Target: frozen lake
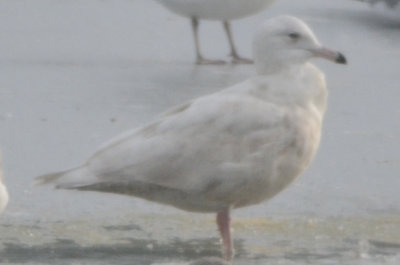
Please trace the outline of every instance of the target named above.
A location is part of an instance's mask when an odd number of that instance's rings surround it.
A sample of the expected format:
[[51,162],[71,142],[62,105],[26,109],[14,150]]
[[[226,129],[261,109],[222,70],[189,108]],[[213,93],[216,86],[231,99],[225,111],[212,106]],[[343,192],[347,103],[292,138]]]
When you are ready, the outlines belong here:
[[[134,198],[105,194],[55,190],[35,185],[34,178],[39,175],[76,166],[85,161],[101,143],[126,130],[139,125],[166,109],[181,102],[228,86],[255,74],[252,65],[197,66],[193,64],[194,58],[192,37],[188,20],[172,14],[153,1],[139,0],[102,1],[98,0],[3,0],[1,5],[0,46],[0,140],[6,181],[11,197],[10,205],[0,218],[0,264],[122,264],[159,265],[184,264],[204,256],[218,256],[219,244],[213,215],[193,214]],[[267,203],[233,212],[234,236],[238,257],[234,264],[240,265],[251,264],[400,264],[400,258],[400,90],[400,21],[399,10],[392,12],[375,11],[365,4],[349,0],[278,0],[273,6],[258,15],[233,23],[234,38],[241,53],[250,57],[251,39],[255,28],[263,19],[280,14],[294,14],[308,22],[322,42],[345,53],[350,63],[344,67],[321,61],[315,61],[326,73],[330,95],[321,146],[311,168],[286,190]],[[203,52],[207,57],[223,58],[228,49],[221,25],[214,22],[204,22],[200,30]]]

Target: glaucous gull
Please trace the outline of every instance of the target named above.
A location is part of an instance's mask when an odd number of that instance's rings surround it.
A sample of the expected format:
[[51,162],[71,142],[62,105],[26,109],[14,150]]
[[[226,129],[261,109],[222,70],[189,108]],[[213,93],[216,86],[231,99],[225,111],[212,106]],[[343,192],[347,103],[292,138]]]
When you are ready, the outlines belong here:
[[42,183],[53,183],[57,188],[117,193],[134,196],[194,212],[215,212],[217,223],[223,243],[223,257],[230,261],[234,256],[230,225],[230,213],[232,209],[258,204],[271,198],[284,189],[310,165],[319,145],[323,118],[326,107],[327,91],[323,73],[308,61],[316,56],[344,65],[347,61],[342,54],[322,46],[308,26],[299,19],[289,16],[281,16],[265,21],[256,33],[253,44],[253,54],[257,75],[243,82],[212,94],[203,96],[171,109],[147,124],[112,140],[104,145],[83,165],[74,169],[41,177]]

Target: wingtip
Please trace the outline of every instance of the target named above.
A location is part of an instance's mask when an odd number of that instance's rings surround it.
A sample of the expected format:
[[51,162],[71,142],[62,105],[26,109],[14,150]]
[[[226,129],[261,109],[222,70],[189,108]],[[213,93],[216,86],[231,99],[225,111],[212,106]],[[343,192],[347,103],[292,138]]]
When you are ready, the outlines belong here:
[[64,174],[63,172],[59,173],[53,173],[40,176],[35,179],[35,183],[38,185],[44,185],[54,183]]

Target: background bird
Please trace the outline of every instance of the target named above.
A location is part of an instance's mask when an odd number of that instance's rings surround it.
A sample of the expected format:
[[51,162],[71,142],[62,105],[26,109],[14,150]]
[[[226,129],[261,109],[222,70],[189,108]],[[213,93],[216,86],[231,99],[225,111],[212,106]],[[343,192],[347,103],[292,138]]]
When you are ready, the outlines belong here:
[[230,20],[238,19],[255,14],[262,11],[271,4],[274,0],[205,0],[156,0],[161,4],[173,12],[182,16],[190,18],[193,31],[196,54],[196,64],[220,64],[225,62],[221,60],[215,60],[205,59],[202,55],[200,48],[198,30],[199,24],[199,20],[215,20],[222,21],[224,29],[227,35],[231,51],[230,54],[233,59],[232,63],[252,63],[251,59],[244,58],[239,55],[235,46],[230,25]]
[[9,197],[7,189],[3,182],[3,175],[2,166],[1,155],[0,157],[0,213],[3,211],[8,203]]
[[388,7],[393,8],[397,7],[400,2],[400,0],[358,0],[362,2],[367,2],[371,4],[375,4],[380,2],[384,2]]
[[234,256],[230,225],[230,213],[232,209],[258,204],[274,196],[286,187],[309,166],[319,145],[322,122],[326,107],[327,92],[323,73],[316,67],[308,62],[310,58],[319,57],[343,64],[347,61],[341,53],[323,47],[306,24],[299,19],[289,16],[282,16],[265,21],[256,33],[253,43],[253,55],[257,72],[255,77],[216,93],[203,96],[171,109],[153,121],[106,143],[83,165],[75,169],[39,177],[41,183],[53,183],[57,188],[107,192],[129,195],[195,212],[213,212],[217,214],[216,220],[222,238],[224,258],[229,261]]

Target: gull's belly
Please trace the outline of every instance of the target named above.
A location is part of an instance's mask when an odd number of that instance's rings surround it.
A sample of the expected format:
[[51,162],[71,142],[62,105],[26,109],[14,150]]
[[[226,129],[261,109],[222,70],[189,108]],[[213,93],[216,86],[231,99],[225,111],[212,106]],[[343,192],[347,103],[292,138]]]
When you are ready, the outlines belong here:
[[173,12],[186,17],[195,17],[200,19],[221,20],[227,20],[238,19],[260,12],[268,6],[274,0],[156,0]]
[[[222,169],[216,171],[215,176],[226,176],[221,179],[216,178],[205,187],[202,191],[192,192],[187,192],[179,191],[179,195],[175,190],[171,196],[164,196],[162,201],[147,196],[143,196],[147,199],[162,203],[169,204],[181,209],[197,212],[216,212],[224,209],[228,207],[237,208],[248,206],[260,203],[273,197],[285,188],[303,172],[307,168],[315,154],[319,141],[319,131],[316,134],[308,137],[302,137],[299,134],[298,140],[294,140],[285,147],[275,154],[267,153],[261,154],[257,157],[253,157],[253,160],[236,164],[230,163]],[[163,191],[166,195],[168,191]]]

